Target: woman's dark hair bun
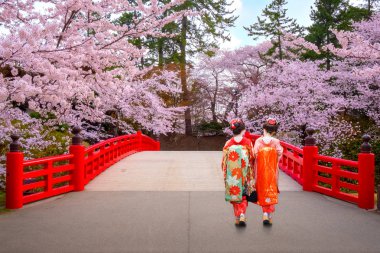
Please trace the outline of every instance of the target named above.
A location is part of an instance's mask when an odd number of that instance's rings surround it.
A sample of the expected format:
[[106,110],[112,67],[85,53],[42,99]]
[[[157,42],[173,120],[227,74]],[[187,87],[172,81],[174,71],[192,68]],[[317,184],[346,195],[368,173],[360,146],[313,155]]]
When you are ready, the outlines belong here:
[[263,129],[265,129],[268,133],[272,134],[275,134],[278,130],[279,125],[278,121],[274,118],[268,118],[265,123],[264,122]]
[[234,135],[238,135],[239,134],[245,129],[245,125],[242,120],[238,119],[235,119],[231,120],[230,124],[230,128],[232,131]]

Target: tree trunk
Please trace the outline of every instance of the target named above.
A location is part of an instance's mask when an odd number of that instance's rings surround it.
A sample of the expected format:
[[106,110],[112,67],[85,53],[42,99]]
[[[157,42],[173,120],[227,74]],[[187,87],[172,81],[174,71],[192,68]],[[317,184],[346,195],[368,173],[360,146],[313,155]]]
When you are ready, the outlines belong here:
[[[326,69],[329,71],[331,68],[331,54],[329,49],[327,49],[327,54],[326,65]],[[327,35],[327,45],[330,44],[330,35],[328,30]]]
[[[326,62],[326,68],[328,72],[331,68],[331,57],[332,59],[331,53],[329,49],[327,49]],[[331,31],[330,30],[332,27],[332,25],[330,24],[325,27],[326,31],[326,45],[329,45],[330,43],[330,35]],[[327,7],[328,13],[331,13],[332,16],[333,11],[333,7],[330,2],[330,4]]]
[[278,40],[279,54],[279,59],[282,60],[283,60],[283,55],[281,41],[281,35],[278,35]]
[[216,110],[217,96],[219,88],[219,81],[218,74],[217,72],[214,76],[215,80],[215,84],[216,84],[212,99],[211,104],[212,120],[213,122],[217,122]]
[[331,54],[329,50],[327,52],[326,67],[326,68],[328,72],[331,68]]
[[164,63],[163,54],[163,48],[164,40],[163,38],[159,38],[158,41],[158,65],[161,69],[162,68]]
[[211,108],[212,116],[212,120],[213,122],[217,122],[217,118],[215,110],[216,110],[216,106],[215,102],[211,102]]
[[181,29],[181,39],[180,48],[181,52],[180,63],[180,70],[181,84],[183,95],[183,104],[188,107],[185,111],[185,131],[186,135],[192,135],[191,113],[190,108],[190,102],[189,93],[187,85],[186,60],[186,49],[187,37],[186,39],[187,31],[187,17],[183,15],[181,23],[182,26]]
[[366,1],[368,2],[367,8],[368,10],[368,14],[370,17],[371,13],[371,0]]

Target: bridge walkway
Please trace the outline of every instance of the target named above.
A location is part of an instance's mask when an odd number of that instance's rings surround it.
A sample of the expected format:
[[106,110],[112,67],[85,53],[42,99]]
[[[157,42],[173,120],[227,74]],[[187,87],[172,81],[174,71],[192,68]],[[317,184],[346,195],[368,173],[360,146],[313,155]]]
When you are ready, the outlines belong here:
[[272,227],[263,227],[261,223],[261,213],[258,205],[249,205],[247,214],[248,223],[246,228],[238,228],[233,225],[233,214],[231,205],[224,201],[223,182],[220,170],[221,152],[173,152],[141,152],[126,158],[110,168],[88,184],[84,192],[73,192],[57,197],[27,205],[23,209],[0,215],[0,252],[159,252],[380,252],[380,214],[374,211],[365,211],[354,205],[324,196],[317,193],[303,192],[298,184],[284,174],[280,174],[280,200]]

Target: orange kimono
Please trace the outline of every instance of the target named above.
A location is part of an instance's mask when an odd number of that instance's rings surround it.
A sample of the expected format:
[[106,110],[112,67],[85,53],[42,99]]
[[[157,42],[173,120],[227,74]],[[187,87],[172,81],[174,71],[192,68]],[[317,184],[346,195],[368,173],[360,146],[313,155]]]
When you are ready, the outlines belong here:
[[258,198],[258,204],[263,207],[263,211],[266,206],[270,213],[274,211],[274,205],[278,203],[278,163],[283,153],[283,149],[278,139],[271,137],[261,137],[256,140],[253,151],[254,153],[255,161],[256,187]]

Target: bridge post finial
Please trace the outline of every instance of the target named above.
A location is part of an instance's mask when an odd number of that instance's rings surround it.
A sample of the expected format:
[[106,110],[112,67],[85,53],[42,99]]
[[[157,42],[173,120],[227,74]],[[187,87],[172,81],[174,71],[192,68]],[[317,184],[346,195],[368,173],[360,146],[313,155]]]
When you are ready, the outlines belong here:
[[118,137],[119,135],[119,130],[117,126],[116,125],[113,129],[113,135],[114,137]]
[[20,137],[20,136],[16,134],[12,134],[11,137],[12,141],[9,146],[10,146],[10,152],[20,152],[20,143],[18,141]]
[[313,128],[309,127],[306,130],[307,135],[308,135],[305,139],[305,146],[316,146],[316,140],[313,136],[313,135],[315,132],[315,130]]
[[75,135],[72,137],[72,145],[81,145],[82,143],[82,139],[80,135],[81,129],[79,127],[75,127],[72,129],[72,133]]
[[318,154],[318,148],[316,145],[316,139],[312,136],[315,132],[314,128],[309,127],[305,129],[308,136],[305,139],[305,145],[303,148],[303,190],[306,191],[313,191],[314,173],[314,169],[317,164],[316,165],[316,160],[315,158]]
[[77,191],[82,191],[84,190],[85,180],[85,148],[82,144],[82,139],[80,135],[81,130],[79,127],[75,127],[71,130],[74,135],[72,138],[72,144],[69,149],[70,154],[73,154],[73,159],[71,160],[71,164],[72,162],[74,168],[73,173],[73,179],[72,181],[74,186],[74,190]]
[[371,145],[369,143],[371,139],[371,137],[369,135],[365,134],[362,138],[363,142],[361,146],[361,153],[371,153]]
[[358,155],[358,168],[359,178],[358,201],[358,207],[366,209],[373,209],[375,204],[374,202],[374,198],[375,168],[375,155],[371,151],[371,146],[369,142],[372,138],[368,135],[364,135],[362,138],[363,142],[361,146],[361,151]]
[[6,156],[6,208],[11,209],[17,209],[23,207],[23,180],[24,158],[24,154],[20,150],[20,144],[18,141],[20,136],[16,134],[11,134],[12,142],[10,145],[10,149]]

